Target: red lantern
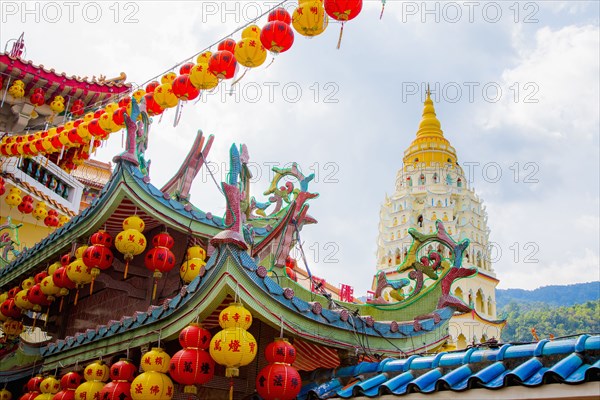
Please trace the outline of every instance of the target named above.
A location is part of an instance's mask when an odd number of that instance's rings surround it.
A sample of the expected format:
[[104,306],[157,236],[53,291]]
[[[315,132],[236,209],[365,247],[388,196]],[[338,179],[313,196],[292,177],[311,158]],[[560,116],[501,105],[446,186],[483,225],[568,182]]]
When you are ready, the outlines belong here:
[[295,360],[296,356],[295,348],[284,338],[276,338],[275,341],[268,344],[265,349],[265,357],[268,363],[280,363],[293,364]]
[[128,359],[122,359],[112,365],[110,369],[110,376],[111,380],[116,381],[121,381],[132,382],[134,379],[137,371],[137,367]]
[[100,392],[100,399],[105,400],[131,400],[131,382],[134,380],[137,368],[132,362],[126,359],[122,359],[114,364],[110,367],[110,377],[112,381],[105,385]]
[[151,93],[161,84],[157,81],[153,81],[149,83],[148,83],[145,90],[147,94],[148,93]]
[[113,114],[112,119],[115,124],[121,126],[122,128],[125,124],[125,114],[127,114],[127,106],[122,106],[116,110]]
[[125,97],[121,99],[120,99],[118,103],[118,106],[121,107],[126,107],[126,108],[130,106],[131,102],[131,98],[129,97]]
[[110,245],[112,244],[112,237],[106,232],[101,230],[92,235],[91,240],[93,244],[84,251],[82,258],[85,265],[91,269],[92,280],[90,284],[90,296],[93,292],[94,282],[97,276],[100,274],[101,270],[105,270],[111,267],[114,259],[113,253],[110,249]]
[[40,284],[41,284],[42,280],[48,276],[48,274],[46,271],[42,271],[34,276],[35,283]]
[[60,221],[59,220],[58,213],[56,210],[50,209],[52,210],[48,210],[48,214],[46,218],[44,220],[45,225],[49,227],[56,227],[58,226]]
[[41,290],[40,284],[38,283],[31,287],[28,292],[28,300],[34,305],[33,310],[37,312],[41,311],[42,307],[47,307],[52,303],[45,294]]
[[[53,275],[53,282],[55,286],[61,288],[59,295],[61,298],[61,300],[59,308],[59,312],[62,311],[62,308],[64,300],[64,296],[67,295],[69,290],[75,289],[76,285],[73,281],[68,278],[66,268],[63,263],[63,267],[57,268]],[[64,256],[61,259],[61,265],[64,259],[71,259]]]
[[15,298],[10,298],[6,300],[0,305],[0,312],[6,317],[15,319],[20,317],[21,315],[21,309],[15,304],[14,299]]
[[356,17],[362,11],[362,0],[325,0],[324,5],[326,13],[332,18],[341,22],[341,28],[337,48],[340,49],[342,37],[343,35],[344,23]]
[[179,71],[181,75],[190,73],[195,64],[191,62],[189,62],[184,64],[180,67],[180,71]]
[[156,101],[154,100],[153,93],[151,92],[146,94],[145,93],[144,98],[143,98],[146,104],[146,110],[149,116],[151,116],[160,115],[164,110],[164,109],[160,107]]
[[41,392],[40,386],[42,381],[44,380],[44,378],[40,376],[35,376],[30,379],[27,384],[27,389],[31,392]]
[[197,324],[191,324],[182,330],[179,336],[179,341],[183,348],[174,355],[171,360],[169,372],[172,378],[177,382],[185,386],[184,393],[198,393],[195,385],[204,384],[211,380],[214,375],[214,361],[206,350],[209,346],[211,337],[210,333]]
[[237,69],[237,62],[234,55],[230,52],[226,50],[221,50],[223,51],[218,51],[209,58],[208,68],[210,72],[220,79],[228,79],[232,78],[235,74]]
[[355,18],[362,10],[363,0],[325,0],[324,3],[325,10],[329,16],[336,20],[343,22],[351,20]]
[[109,133],[109,132],[104,131],[101,127],[99,123],[99,118],[94,118],[89,122],[88,127],[88,131],[96,138],[103,139],[107,137]]
[[270,12],[268,18],[268,22],[280,21],[288,25],[290,25],[292,20],[290,15],[285,8],[279,7]]
[[260,36],[261,42],[266,49],[276,54],[282,53],[290,49],[294,41],[294,34],[292,28],[286,23],[279,21],[273,21],[266,24],[262,30]]
[[263,368],[258,375],[256,381],[256,388],[259,395],[265,400],[292,400],[296,398],[300,391],[301,387],[301,379],[299,374],[295,368],[286,364],[270,364]]
[[32,197],[28,195],[24,195],[21,202],[17,207],[20,212],[24,214],[30,214],[33,210],[33,201],[34,201]]
[[178,98],[182,100],[192,100],[198,97],[200,90],[193,86],[191,82],[188,74],[184,74],[177,77],[174,81],[172,85],[172,89],[174,94]]
[[162,274],[169,271],[175,267],[175,257],[170,248],[173,246],[174,242],[171,236],[168,233],[164,232],[156,235],[153,239],[153,244],[155,247],[148,251],[145,258],[145,267],[154,272],[153,277],[155,278],[152,299],[155,299],[158,280],[162,277]]
[[42,88],[35,88],[30,98],[30,102],[34,105],[40,107],[38,106],[43,106],[45,103],[45,94]]
[[228,38],[219,43],[218,47],[218,51],[223,51],[223,50],[231,52],[233,55],[235,52],[235,50],[237,43],[236,41],[230,38]]
[[76,99],[73,103],[70,110],[71,114],[75,115],[76,116],[80,116],[84,114],[85,104],[81,99]]
[[81,377],[78,373],[74,372],[70,372],[62,376],[60,382],[62,390],[55,394],[52,400],[74,400],[75,395],[75,391],[81,383]]

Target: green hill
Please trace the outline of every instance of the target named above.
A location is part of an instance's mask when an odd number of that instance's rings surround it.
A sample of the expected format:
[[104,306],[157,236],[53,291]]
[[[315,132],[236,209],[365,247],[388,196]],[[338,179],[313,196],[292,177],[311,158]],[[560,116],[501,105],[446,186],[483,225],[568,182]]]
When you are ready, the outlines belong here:
[[535,290],[513,289],[497,289],[496,296],[497,308],[500,309],[513,301],[520,304],[531,303],[544,303],[550,306],[570,306],[600,299],[600,280],[593,282],[583,283],[568,285],[556,285],[541,287]]

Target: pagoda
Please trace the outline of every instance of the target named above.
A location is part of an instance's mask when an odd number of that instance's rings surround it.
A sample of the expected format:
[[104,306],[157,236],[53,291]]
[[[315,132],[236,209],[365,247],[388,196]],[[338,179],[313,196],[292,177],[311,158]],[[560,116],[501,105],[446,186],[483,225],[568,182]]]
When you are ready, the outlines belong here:
[[[386,197],[380,211],[379,234],[377,242],[377,273],[373,284],[376,295],[375,302],[392,302],[402,298],[414,288],[414,284],[405,286],[400,289],[391,285],[382,285],[387,280],[398,280],[407,277],[409,272],[405,267],[408,251],[414,239],[409,230],[414,229],[423,234],[435,233],[437,221],[442,221],[449,235],[458,240],[470,239],[469,248],[464,251],[464,265],[477,269],[478,273],[472,278],[455,282],[452,287],[452,294],[466,304],[472,310],[453,317],[450,326],[451,339],[448,345],[461,349],[470,344],[484,342],[492,338],[499,338],[505,321],[497,321],[495,289],[499,282],[493,269],[488,252],[490,231],[487,225],[487,214],[482,201],[471,187],[458,161],[456,151],[445,136],[435,112],[429,89],[427,89],[422,118],[415,138],[404,153],[403,166],[397,174],[394,194]],[[441,246],[428,245],[425,255],[435,252],[442,258],[447,257],[448,251]]]

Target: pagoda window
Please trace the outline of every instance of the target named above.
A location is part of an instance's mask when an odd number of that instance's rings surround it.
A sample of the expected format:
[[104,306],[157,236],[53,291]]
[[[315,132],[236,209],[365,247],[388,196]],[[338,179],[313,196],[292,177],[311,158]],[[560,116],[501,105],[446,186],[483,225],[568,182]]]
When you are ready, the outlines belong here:
[[412,187],[413,186],[412,183],[412,178],[410,177],[408,177],[407,180],[408,187]]
[[401,257],[400,250],[401,249],[397,248],[395,254],[395,265],[399,265],[401,262]]
[[441,200],[438,200],[436,205],[438,206],[436,207],[442,207],[442,203]]
[[424,174],[421,174],[419,178],[419,184],[421,185],[425,185],[426,181],[425,176]]
[[391,241],[394,241],[395,240],[395,236],[393,232],[391,235]]
[[433,174],[433,179],[434,183],[438,183],[438,174],[436,173]]
[[480,269],[482,266],[481,252],[479,251],[478,250],[476,258],[477,265]]
[[418,226],[422,228],[423,226],[423,216],[421,215],[420,214],[417,220]]
[[406,219],[405,215],[402,215],[401,219],[401,223],[404,224],[406,223]]
[[461,178],[458,178],[457,181],[457,187],[461,188],[462,186],[462,182]]
[[461,350],[466,348],[467,346],[466,338],[462,333],[458,336],[457,340],[456,345],[457,350]]
[[446,222],[446,221],[450,220],[449,219],[446,212],[444,212],[443,215],[442,220]]
[[452,185],[453,181],[452,176],[451,178],[451,174],[447,174],[446,179],[446,184],[448,185]]
[[435,211],[432,213],[432,220],[435,221],[437,220],[437,215]]
[[470,262],[469,256],[468,252],[465,253],[465,257],[468,263],[469,262]]
[[475,308],[477,312],[481,313],[485,313],[484,297],[483,293],[481,289],[479,289],[476,294],[475,303]]
[[397,226],[398,224],[398,222],[397,217],[394,217],[393,222],[393,226]]

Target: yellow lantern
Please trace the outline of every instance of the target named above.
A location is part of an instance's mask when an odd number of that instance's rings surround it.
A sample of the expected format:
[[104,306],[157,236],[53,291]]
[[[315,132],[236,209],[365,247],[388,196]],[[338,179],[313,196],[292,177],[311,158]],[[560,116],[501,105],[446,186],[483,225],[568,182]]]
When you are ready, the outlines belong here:
[[12,393],[6,389],[4,388],[2,389],[0,389],[0,400],[12,400]]
[[166,374],[153,371],[149,371],[141,374],[136,377],[131,384],[131,398],[134,400],[168,400],[172,399],[174,392],[174,386],[172,381]]
[[69,217],[65,215],[61,215],[59,218],[59,223],[58,227],[60,227],[64,226],[68,221],[69,223],[70,218]]
[[240,328],[246,330],[251,326],[252,322],[252,316],[250,312],[240,303],[231,303],[229,306],[222,310],[219,316],[219,323],[222,328]]
[[15,80],[12,84],[8,90],[8,94],[10,94],[13,98],[18,99],[22,98],[25,94],[24,85],[23,81],[19,80]]
[[52,276],[56,270],[62,266],[60,262],[61,261],[55,261],[54,263],[49,266],[47,271],[48,273],[48,275]]
[[254,337],[247,331],[241,328],[227,328],[217,333],[212,339],[210,345],[210,355],[218,364],[226,366],[226,377],[230,377],[239,376],[239,368],[248,364],[254,360],[258,346]]
[[40,385],[40,390],[42,394],[35,397],[35,400],[52,400],[55,394],[59,392],[61,387],[60,385],[60,381],[53,376],[49,376],[42,381]]
[[21,288],[26,290],[30,289],[34,284],[35,286],[35,280],[33,277],[29,277],[22,281]]
[[169,72],[161,77],[161,83],[164,84],[172,84],[177,77],[176,73],[174,72]]
[[119,131],[121,128],[120,126],[116,124],[113,120],[113,112],[105,112],[105,113],[101,115],[98,122],[101,128],[105,131],[111,133]]
[[65,109],[64,98],[61,96],[56,96],[50,104],[50,108],[53,112],[57,114],[63,112]]
[[169,371],[170,356],[162,348],[156,347],[150,350],[149,352],[145,353],[141,360],[141,365],[142,369],[146,372],[154,371],[156,372],[165,373]]
[[95,112],[89,112],[84,115],[84,122],[89,122],[93,120],[95,118],[94,113]]
[[29,301],[28,296],[28,289],[24,289],[16,293],[14,300],[16,306],[22,310],[32,310],[34,305]]
[[90,140],[92,136],[88,129],[89,122],[81,122],[77,128],[77,133],[84,141],[88,141]]
[[77,146],[76,145],[76,144],[71,141],[68,136],[68,132],[70,132],[66,129],[64,129],[58,134],[59,140],[59,141],[63,146],[68,148]]
[[88,365],[84,370],[84,377],[86,381],[99,381],[104,382],[108,379],[110,371],[108,366],[102,361],[98,361]]
[[107,104],[104,109],[106,113],[114,113],[119,107],[117,103],[116,102],[112,102],[108,104]]
[[188,247],[186,261],[181,265],[180,270],[180,277],[185,283],[189,283],[193,280],[198,276],[201,269],[206,263],[204,260],[206,256],[206,252],[202,247],[198,246],[194,246],[189,248]]
[[41,201],[36,204],[36,205],[32,213],[32,214],[37,221],[43,220],[47,217],[48,212],[46,208],[46,203],[42,201]]
[[325,12],[323,5],[320,1],[306,1],[299,5],[294,12],[292,16],[292,25],[297,32],[304,36],[311,37],[317,36],[324,32],[328,24],[328,17]]
[[3,324],[3,330],[7,337],[11,338],[19,336],[23,330],[23,325],[21,321],[14,320],[10,318],[8,318]]
[[190,81],[195,88],[202,90],[209,90],[214,88],[218,85],[219,81],[217,77],[208,70],[208,59],[206,62],[197,64],[191,69],[190,74]]
[[142,99],[146,93],[147,92],[143,89],[139,89],[135,91],[132,96],[134,98],[138,104],[141,103]]
[[258,67],[264,63],[267,58],[267,52],[259,39],[261,38],[253,37],[243,39],[237,43],[234,53],[237,61],[243,66],[250,68]]
[[247,27],[242,31],[242,39],[253,38],[261,39],[260,38],[261,28],[256,25],[251,25]]
[[56,295],[60,294],[60,288],[54,284],[52,274],[48,274],[50,275],[46,277],[41,281],[40,288],[43,294],[47,295],[49,300],[54,300]]
[[80,246],[76,251],[75,255],[76,259],[67,266],[66,269],[67,276],[70,280],[76,284],[76,294],[74,300],[74,305],[77,305],[79,289],[86,284],[90,283],[92,281],[93,277],[91,270],[91,267],[86,266],[82,259],[83,253],[87,248],[89,246]]
[[16,187],[12,187],[14,188],[11,188],[8,195],[6,196],[5,201],[8,206],[12,209],[12,207],[18,206],[22,201],[21,193],[22,193],[20,189]]
[[199,64],[208,64],[209,61],[212,56],[212,52],[208,51],[206,51],[197,56],[196,63]]
[[144,354],[141,359],[141,367],[144,372],[136,377],[131,385],[131,396],[133,400],[169,400],[173,397],[174,391],[174,386],[172,381],[165,373],[169,370],[170,357],[162,348],[153,348],[152,350]]
[[123,222],[123,230],[117,236],[114,241],[117,251],[123,254],[126,262],[124,276],[125,280],[127,277],[129,263],[133,258],[135,256],[140,254],[145,250],[147,242],[145,237],[142,233],[145,227],[145,225],[142,219],[136,216],[127,217]]
[[179,99],[177,97],[173,92],[171,83],[163,83],[156,88],[153,93],[153,98],[160,107],[164,109],[169,108],[175,107],[178,103]]

